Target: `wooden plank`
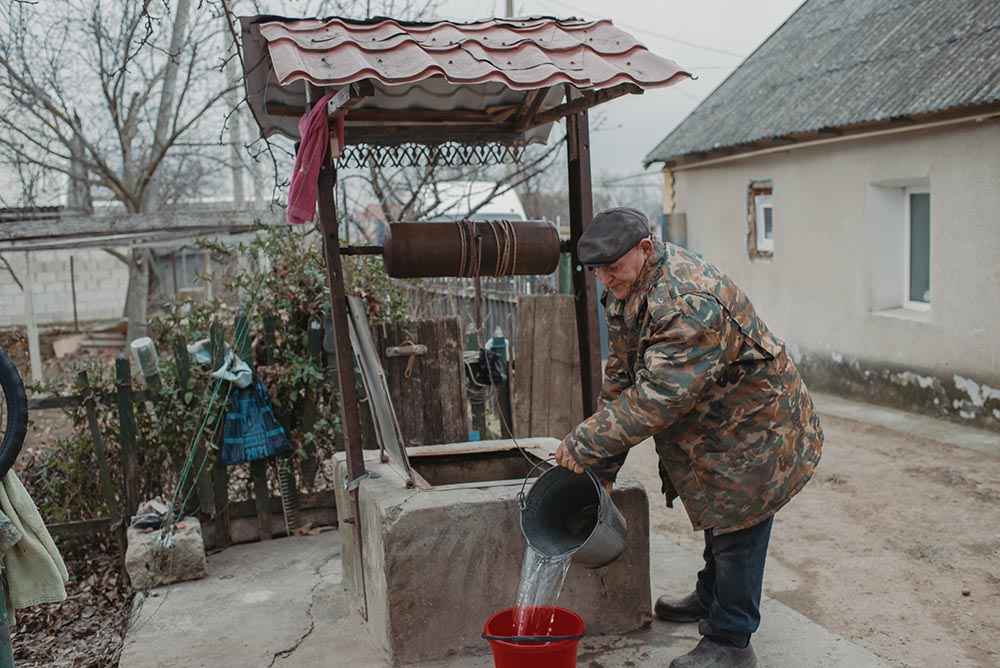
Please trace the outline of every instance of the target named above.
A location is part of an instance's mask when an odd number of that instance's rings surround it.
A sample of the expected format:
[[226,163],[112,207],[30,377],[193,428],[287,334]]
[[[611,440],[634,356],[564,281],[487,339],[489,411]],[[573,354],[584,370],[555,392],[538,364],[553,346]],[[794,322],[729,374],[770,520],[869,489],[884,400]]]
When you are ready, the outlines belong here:
[[53,524],[48,524],[46,528],[53,537],[73,537],[84,536],[102,533],[110,531],[113,524],[116,520],[109,517],[103,517],[101,518]]
[[119,432],[120,454],[123,469],[125,497],[125,512],[128,519],[134,515],[139,505],[138,490],[137,431],[134,413],[134,402],[130,371],[130,361],[124,352],[117,356],[115,361],[117,401],[120,427]]
[[578,360],[573,360],[576,351],[574,322],[575,323],[573,298],[569,296],[553,295],[545,298],[549,306],[545,310],[553,316],[549,330],[551,340],[560,344],[553,345],[548,358],[549,364],[549,383],[552,390],[548,418],[548,435],[558,438],[564,437],[573,427],[571,405],[574,393],[582,403],[580,392],[573,392],[579,381],[579,376],[573,373],[578,367]]
[[254,502],[261,540],[271,540],[270,521],[271,510],[267,479],[268,469],[267,460],[262,459],[250,462],[250,471],[253,482]]
[[514,363],[513,379],[514,427],[515,436],[522,437],[531,436],[531,394],[534,358],[534,337],[535,305],[538,297],[523,295],[518,297],[517,312],[517,328],[515,333],[517,356]]
[[[299,495],[299,509],[303,511],[316,509],[336,507],[335,496],[333,490],[322,490],[312,493]],[[231,518],[248,518],[256,516],[256,508],[253,500],[248,500],[230,502],[228,512]],[[271,508],[279,508],[282,500],[277,496],[270,496],[269,501]],[[273,514],[279,514],[276,510]]]
[[439,349],[436,363],[439,369],[442,425],[442,442],[462,442],[468,439],[468,420],[465,408],[466,401],[465,374],[463,358],[461,322],[458,317],[453,316],[439,320],[440,326],[438,342]]
[[[124,564],[127,545],[126,528],[128,523],[126,518],[122,516],[115,494],[105,448],[97,416],[96,408],[93,401],[87,401],[84,405],[98,469],[102,492],[106,506],[113,517],[122,520],[121,527],[116,536],[123,565]],[[89,383],[86,371],[81,371],[78,375],[81,388],[89,388]]]
[[434,351],[434,355],[418,355],[414,358],[413,377],[420,383],[422,400],[420,408],[423,436],[422,440],[424,445],[433,445],[437,443],[444,443],[444,424],[441,419],[441,385],[438,367],[438,357],[441,349],[439,320],[424,320],[417,325],[417,341],[425,344]]
[[106,216],[63,217],[58,219],[22,221],[3,223],[4,243],[61,239],[65,240],[98,236],[136,235],[163,232],[174,232],[200,234],[208,232],[223,233],[244,232],[266,224],[275,224],[279,222],[277,215],[271,220],[267,215],[262,222],[257,222],[261,217],[260,212],[240,211],[160,211],[152,213]]

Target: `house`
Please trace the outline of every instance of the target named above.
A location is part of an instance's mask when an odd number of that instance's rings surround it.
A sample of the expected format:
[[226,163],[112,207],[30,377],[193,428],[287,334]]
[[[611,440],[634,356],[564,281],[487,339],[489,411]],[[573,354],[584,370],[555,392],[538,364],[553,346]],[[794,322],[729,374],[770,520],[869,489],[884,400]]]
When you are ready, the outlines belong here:
[[995,428],[1000,427],[1000,3],[995,0],[808,0],[648,155],[645,162],[663,164],[664,206],[670,240],[704,255],[733,277],[746,290],[771,328],[785,340],[811,387]]

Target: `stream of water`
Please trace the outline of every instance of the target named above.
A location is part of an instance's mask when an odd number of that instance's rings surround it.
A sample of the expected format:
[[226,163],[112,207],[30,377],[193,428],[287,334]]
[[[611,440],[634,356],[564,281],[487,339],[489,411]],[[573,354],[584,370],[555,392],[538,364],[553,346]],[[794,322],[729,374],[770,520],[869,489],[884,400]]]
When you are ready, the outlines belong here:
[[[572,554],[548,557],[536,552],[530,545],[526,548],[514,612],[515,636],[533,635],[551,635],[554,613],[543,609],[555,606],[562,589],[570,564]],[[548,620],[542,617],[547,614]]]

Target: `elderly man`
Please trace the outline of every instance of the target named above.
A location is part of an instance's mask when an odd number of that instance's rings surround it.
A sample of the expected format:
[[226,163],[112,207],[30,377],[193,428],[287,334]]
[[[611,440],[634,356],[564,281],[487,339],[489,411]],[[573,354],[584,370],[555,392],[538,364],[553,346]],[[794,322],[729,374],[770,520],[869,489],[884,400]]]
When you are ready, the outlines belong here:
[[810,396],[783,343],[761,322],[747,296],[719,269],[687,250],[652,239],[646,217],[635,209],[617,208],[598,214],[578,243],[578,255],[607,288],[601,299],[605,306],[610,345],[598,412],[583,421],[562,441],[556,453],[557,463],[581,474],[588,467],[610,486],[629,449],[652,435],[659,458],[659,469],[668,508],[679,495],[695,529],[705,531],[704,568],[698,573],[695,591],[681,598],[660,597],[653,610],[658,618],[669,621],[698,621],[702,639],[691,652],[672,661],[669,668],[751,668],[757,664],[749,637],[757,630],[764,564],[773,515],[807,483],[819,459],[823,435]]

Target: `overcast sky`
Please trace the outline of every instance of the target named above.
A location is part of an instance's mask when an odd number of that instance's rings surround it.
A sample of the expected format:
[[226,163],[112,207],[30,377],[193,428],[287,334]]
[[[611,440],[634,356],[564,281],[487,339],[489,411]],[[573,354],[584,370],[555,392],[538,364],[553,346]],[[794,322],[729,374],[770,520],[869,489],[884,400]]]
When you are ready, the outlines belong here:
[[[593,112],[591,122],[602,124],[592,137],[592,168],[595,174],[633,174],[643,171],[642,158],[662,139],[748,55],[768,37],[801,4],[802,0],[606,0],[515,0],[515,13],[520,16],[541,15],[590,19],[607,18],[636,37],[654,53],[671,59],[698,76],[698,80],[685,80],[671,87],[648,91],[641,96],[627,95],[603,105]],[[444,0],[441,18],[469,20],[505,13],[505,0]]]

